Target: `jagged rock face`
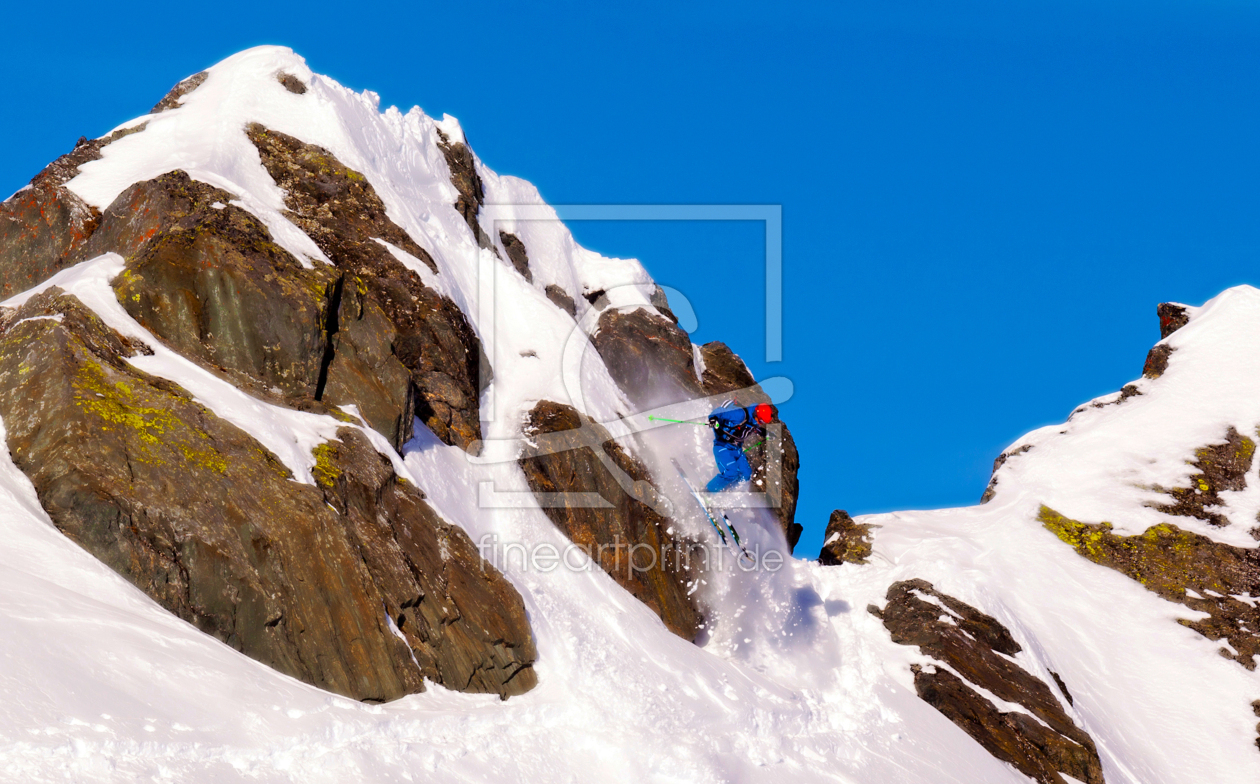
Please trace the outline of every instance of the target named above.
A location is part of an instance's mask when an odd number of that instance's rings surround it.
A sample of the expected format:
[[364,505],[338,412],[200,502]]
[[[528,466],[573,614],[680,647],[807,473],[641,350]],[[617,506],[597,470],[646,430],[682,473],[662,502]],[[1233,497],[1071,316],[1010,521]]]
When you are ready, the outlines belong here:
[[664,290],[658,284],[654,289],[649,299],[650,303],[664,316],[676,324],[678,324],[678,319],[669,306],[668,298]]
[[500,230],[499,234],[502,244],[508,255],[509,259],[517,271],[529,282],[533,283],[533,276],[530,268],[527,250],[523,242],[513,234]]
[[1067,518],[1043,505],[1038,516],[1043,525],[1088,560],[1123,573],[1166,600],[1179,603],[1208,617],[1197,620],[1181,619],[1177,621],[1212,640],[1226,640],[1230,647],[1219,648],[1220,655],[1238,662],[1249,670],[1255,670],[1255,656],[1260,653],[1260,609],[1233,597],[1260,595],[1260,554],[1257,550],[1234,547],[1169,524],[1155,525],[1138,535],[1130,536],[1115,534],[1110,523],[1089,524]]
[[[803,527],[794,520],[799,493],[799,454],[790,430],[778,417],[778,409],[774,406],[774,419],[769,429],[771,436],[767,443],[750,451],[748,455],[753,472],[752,481],[754,487],[762,489],[780,502],[772,508],[785,535],[790,553],[799,540]],[[739,404],[771,403],[770,399],[757,384],[744,362],[723,343],[714,341],[700,347],[704,370],[701,378],[705,393],[710,396],[737,395]],[[778,468],[771,458],[777,446]]]
[[980,500],[981,504],[988,503],[995,495],[998,482],[998,471],[1009,459],[1025,453],[1032,449],[1032,445],[1023,445],[1017,448],[1002,453],[995,459],[990,480]]
[[[146,349],[111,330],[75,299],[54,288],[33,298],[4,320],[0,341],[0,409],[14,462],[28,477],[56,527],[170,611],[249,656],[301,680],[358,700],[384,701],[423,690],[423,675],[459,689],[512,694],[529,687],[533,647],[519,597],[496,571],[470,556],[471,541],[439,520],[414,489],[403,488],[361,440],[348,435],[347,448],[322,461],[324,488],[294,482],[287,468],[253,438],[196,403],[176,384],[139,372],[124,359]],[[384,607],[413,627],[406,644],[391,632]],[[406,608],[399,587],[410,574]]]
[[182,98],[202,85],[208,77],[208,73],[203,71],[186,78],[173,87],[149,113],[154,114],[180,107]]
[[1157,306],[1157,313],[1160,323],[1161,339],[1167,338],[1174,332],[1187,324],[1189,320],[1189,314],[1184,306],[1173,303],[1162,303]]
[[1195,460],[1190,463],[1199,472],[1190,476],[1190,487],[1165,488],[1156,486],[1151,489],[1166,493],[1172,498],[1172,503],[1148,504],[1154,508],[1171,515],[1200,519],[1216,527],[1223,527],[1231,523],[1227,517],[1213,508],[1224,508],[1225,502],[1219,494],[1224,491],[1237,491],[1245,489],[1247,475],[1251,468],[1256,448],[1255,442],[1230,427],[1226,434],[1224,443],[1205,446],[1195,451]]
[[480,210],[485,198],[484,186],[476,169],[475,159],[469,147],[463,142],[451,143],[449,137],[439,130],[439,148],[443,153],[451,173],[451,181],[459,194],[454,206],[466,222],[477,240],[479,246],[492,251],[498,254],[489,235],[484,231],[478,220]]
[[330,349],[327,326],[338,275],[324,265],[309,270],[272,241],[266,227],[253,215],[233,205],[230,193],[190,179],[180,171],[129,187],[107,211],[91,246],[128,253],[126,270],[113,282],[119,301],[134,319],[183,355],[225,373],[233,383],[261,395],[272,390],[292,405],[320,398],[324,360]]
[[[475,332],[456,304],[429,288],[377,240],[383,240],[417,258],[436,273],[438,269],[431,256],[387,217],[383,204],[364,176],[344,166],[324,149],[253,124],[247,130],[272,178],[285,190],[290,219],[305,231],[347,277],[337,292],[337,321],[328,330],[334,334],[334,354],[328,361],[324,401],[330,405],[358,404],[361,411],[373,413],[370,422],[400,446],[410,437],[411,397],[398,388],[399,364],[410,374],[415,393],[414,412],[443,442],[467,448],[481,439],[479,397],[491,374]],[[384,336],[362,321],[383,313],[393,332]],[[344,328],[352,332],[343,340],[340,331]],[[391,357],[383,351],[388,338]],[[341,356],[343,341],[350,351]]]
[[697,379],[691,344],[687,334],[670,321],[645,309],[622,311],[609,309],[600,314],[597,331],[591,340],[614,380],[635,404],[648,408],[705,396]]
[[558,307],[566,312],[572,317],[576,318],[577,313],[576,304],[572,297],[560,286],[553,284],[548,284],[545,289],[545,294],[550,301]]
[[[616,444],[604,428],[580,415],[573,407],[541,400],[529,414],[524,433],[534,446],[528,447],[519,462],[533,493],[593,493],[607,501],[604,507],[548,504],[540,494],[540,504],[554,524],[619,584],[657,613],[671,631],[690,641],[695,639],[703,617],[687,594],[693,555],[691,543],[676,540],[667,532],[670,523],[645,502],[651,480],[645,468]],[[637,485],[627,489],[618,484],[616,471]]]
[[29,186],[0,205],[0,299],[28,289],[83,258],[81,251],[98,225],[100,214],[64,186],[77,175],[81,165],[102,158],[100,149],[116,140],[144,129],[144,123],[95,140],[80,139],[73,151],[60,157],[33,178]]
[[819,560],[821,564],[830,566],[845,563],[866,564],[872,552],[871,536],[873,525],[856,523],[845,510],[834,510],[831,515],[824,536],[824,544],[820,551]]
[[1171,355],[1175,349],[1167,344],[1160,343],[1153,347],[1148,353],[1143,370],[1143,377],[1150,379],[1157,379],[1166,372]]
[[[881,618],[895,643],[913,646],[942,665],[912,665],[917,693],[993,754],[1041,784],[1065,784],[1060,772],[1088,784],[1103,784],[1101,764],[1092,737],[1074,724],[1050,686],[1009,659],[1022,650],[1007,629],[994,618],[961,601],[940,592],[924,580],[899,581],[888,588],[886,608],[868,607],[869,612]],[[1032,716],[1017,712],[1001,712],[974,687],[983,689],[1003,700],[1023,706]],[[1064,698],[1071,702],[1065,687],[1059,686]]]
[[358,551],[381,594],[387,612],[406,639],[426,679],[463,691],[498,693],[504,697],[524,693],[538,683],[532,665],[537,655],[520,594],[480,554],[464,530],[444,523],[417,488],[396,476],[388,459],[376,451],[360,431],[342,427],[336,438],[318,448],[316,478],[328,502],[344,517]]

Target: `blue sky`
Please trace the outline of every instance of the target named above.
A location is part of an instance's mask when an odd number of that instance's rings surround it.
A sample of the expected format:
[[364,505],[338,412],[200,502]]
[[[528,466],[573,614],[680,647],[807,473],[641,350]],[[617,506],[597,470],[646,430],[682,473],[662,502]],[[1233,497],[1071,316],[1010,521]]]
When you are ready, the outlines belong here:
[[972,504],[980,497],[995,455],[1025,431],[1063,419],[1076,405],[1138,377],[1147,348],[1159,338],[1154,306],[1165,299],[1198,304],[1230,285],[1258,282],[1260,241],[1260,8],[1242,2],[963,3],[916,2],[796,4],[645,3],[619,9],[567,2],[540,9],[510,3],[303,4],[26,4],[7,10],[0,43],[8,64],[0,108],[0,191],[13,192],[81,135],[95,136],[150,108],[174,82],[244,47],[267,43],[291,46],[315,69],[351,86],[379,91],[385,103],[459,116],[477,153],[494,170],[530,179],[551,203],[783,204],[785,289],[784,362],[764,363],[760,227],[750,223],[574,223],[578,241],[608,255],[639,257],[660,281],[687,294],[699,316],[696,341],[725,340],[762,376],[787,375],[797,394],[782,410],[802,449],[801,555],[814,556],[832,508],[858,513]]

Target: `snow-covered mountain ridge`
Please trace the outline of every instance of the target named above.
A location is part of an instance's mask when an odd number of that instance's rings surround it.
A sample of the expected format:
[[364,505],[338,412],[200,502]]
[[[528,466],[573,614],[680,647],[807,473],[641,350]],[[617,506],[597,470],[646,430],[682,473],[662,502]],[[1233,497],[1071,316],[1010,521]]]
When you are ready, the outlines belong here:
[[[758,464],[757,479],[783,491],[779,508],[728,510],[761,564],[753,571],[699,560],[634,569],[597,548],[622,541],[697,556],[714,540],[668,463],[676,457],[694,478],[713,470],[705,432],[650,423],[648,413],[695,419],[728,394],[763,400],[742,362],[722,345],[692,346],[642,265],[582,250],[529,183],[490,172],[473,155],[456,120],[388,109],[313,72],[290,51],[269,46],[241,53],[182,83],[148,115],[77,148],[0,206],[0,402],[7,452],[0,461],[2,597],[0,767],[6,780],[733,781],[1255,781],[1260,770],[1254,722],[1257,573],[1255,553],[1260,291],[1234,288],[1201,307],[1160,311],[1166,333],[1140,380],[1007,449],[982,506],[833,519],[823,565],[791,558],[796,454],[789,435]],[[539,552],[567,553],[562,566],[541,564]]]

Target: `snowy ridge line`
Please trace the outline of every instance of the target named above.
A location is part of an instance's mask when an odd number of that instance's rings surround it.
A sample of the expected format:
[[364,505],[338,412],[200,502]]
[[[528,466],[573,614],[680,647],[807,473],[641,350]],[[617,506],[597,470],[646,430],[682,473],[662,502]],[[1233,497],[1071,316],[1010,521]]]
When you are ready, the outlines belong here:
[[[871,564],[830,567],[791,558],[780,572],[710,574],[693,585],[708,609],[700,646],[671,635],[655,614],[598,568],[543,571],[510,561],[503,572],[522,595],[537,642],[539,687],[509,701],[436,689],[377,707],[330,696],[256,663],[171,615],[56,531],[6,449],[0,460],[0,602],[4,617],[0,753],[7,774],[25,780],[112,782],[141,780],[311,782],[436,780],[446,781],[857,782],[1008,784],[1027,781],[915,695],[910,663],[941,664],[897,643],[864,607],[881,604],[891,582],[920,577],[1000,619],[1021,641],[1016,663],[1045,682],[1052,662],[1076,700],[1063,709],[1095,739],[1107,782],[1253,784],[1260,776],[1250,699],[1260,695],[1260,676],[1216,654],[1218,645],[1172,620],[1185,614],[1129,577],[1085,560],[1037,522],[1041,503],[1081,521],[1110,521],[1127,536],[1169,520],[1193,532],[1254,549],[1243,521],[1260,511],[1260,481],[1227,497],[1232,525],[1219,530],[1146,507],[1152,485],[1171,487],[1187,475],[1186,457],[1233,426],[1249,436],[1260,422],[1260,291],[1240,286],[1211,300],[1165,342],[1176,349],[1166,373],[1125,402],[1034,431],[1012,444],[1036,446],[1003,466],[996,496],[985,506],[860,516],[878,526]],[[533,284],[482,248],[459,212],[437,130],[457,144],[466,138],[456,119],[379,108],[379,98],[314,74],[288,49],[262,46],[225,60],[177,108],[147,117],[147,128],[105,147],[68,186],[92,205],[105,206],[129,186],[176,168],[231,192],[304,264],[322,260],[284,215],[284,199],[242,130],[250,121],[323,147],[371,182],[393,221],[433,256],[440,272],[415,271],[463,310],[491,356],[495,378],[482,397],[484,459],[474,460],[420,427],[399,455],[370,428],[360,428],[445,519],[464,528],[472,538],[562,547],[568,541],[539,507],[517,465],[524,414],[542,399],[573,405],[633,449],[671,498],[669,457],[698,475],[712,471],[711,436],[701,428],[639,426],[599,357],[586,361],[598,314],[583,295],[609,290],[611,307],[649,308],[652,279],[636,260],[607,259],[581,248],[530,183],[493,173],[472,156],[487,197],[479,219],[501,252],[500,226],[527,247]],[[310,478],[311,449],[347,423],[260,403],[166,349],[121,312],[108,283],[122,260],[103,256],[48,280],[74,294],[114,329],[143,338],[157,353],[132,364],[185,386],[202,405],[258,438],[301,478]],[[782,549],[782,533],[766,509],[741,509],[731,514],[748,542]],[[475,491],[486,483],[523,499],[511,508],[482,506]],[[553,284],[574,300],[575,318],[543,296]],[[276,79],[283,72],[304,82],[305,95],[290,94]],[[681,535],[703,536],[702,520],[673,520]],[[694,408],[653,410],[682,420]]]

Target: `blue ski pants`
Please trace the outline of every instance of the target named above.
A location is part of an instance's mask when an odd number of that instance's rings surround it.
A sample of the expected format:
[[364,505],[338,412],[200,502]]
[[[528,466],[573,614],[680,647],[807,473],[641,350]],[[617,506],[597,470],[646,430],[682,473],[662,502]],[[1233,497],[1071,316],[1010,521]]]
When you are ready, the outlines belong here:
[[751,467],[744,452],[740,446],[719,440],[715,442],[713,448],[718,474],[707,483],[706,490],[711,493],[721,492],[741,481],[748,481],[751,477]]

